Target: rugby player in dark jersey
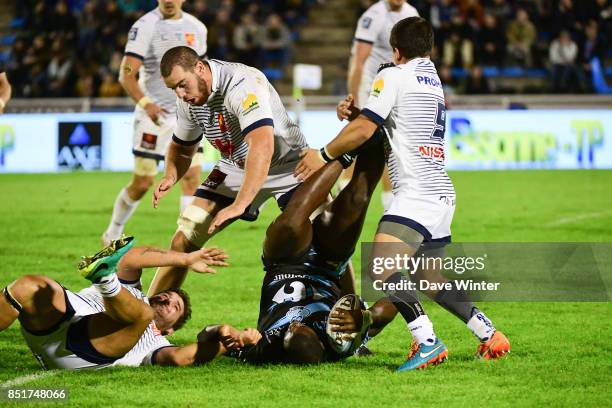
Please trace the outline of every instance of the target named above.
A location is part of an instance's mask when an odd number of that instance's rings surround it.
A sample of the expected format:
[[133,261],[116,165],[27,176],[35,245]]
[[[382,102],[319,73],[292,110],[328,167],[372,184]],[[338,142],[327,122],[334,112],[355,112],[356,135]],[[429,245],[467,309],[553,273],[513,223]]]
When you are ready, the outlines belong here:
[[[266,272],[261,290],[260,311],[257,328],[262,337],[254,344],[245,345],[239,330],[225,330],[225,336],[219,335],[218,339],[233,356],[250,363],[285,363],[308,364],[337,360],[350,355],[337,353],[327,339],[325,330],[330,310],[341,296],[340,280],[360,235],[370,199],[383,170],[384,162],[382,139],[364,145],[356,161],[355,170],[351,181],[330,206],[311,222],[310,217],[325,200],[344,167],[338,160],[331,161],[304,182],[295,192],[284,210],[269,226],[263,248],[263,264]],[[374,319],[373,330],[384,325],[394,318],[396,311],[391,302],[383,299],[371,308]]]

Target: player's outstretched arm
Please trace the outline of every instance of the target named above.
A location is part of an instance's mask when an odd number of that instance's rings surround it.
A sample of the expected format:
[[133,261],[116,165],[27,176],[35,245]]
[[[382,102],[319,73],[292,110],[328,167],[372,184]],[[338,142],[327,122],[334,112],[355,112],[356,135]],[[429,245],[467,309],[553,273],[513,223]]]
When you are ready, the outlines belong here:
[[219,227],[229,220],[241,216],[254,199],[267,178],[274,150],[274,132],[272,126],[261,126],[251,131],[246,135],[245,140],[249,147],[245,163],[243,183],[233,203],[219,212],[212,221],[208,231],[210,235]]
[[[345,126],[337,137],[324,148],[328,160],[332,160],[356,149],[372,137],[378,126],[367,117],[360,114],[357,118]],[[295,176],[303,181],[313,174],[325,164],[325,159],[323,159],[321,151],[314,149],[310,149],[303,153],[302,159],[296,168]]]
[[119,277],[126,280],[132,281],[140,278],[140,272],[143,268],[152,267],[175,266],[189,267],[196,272],[203,273],[216,273],[215,266],[227,266],[228,255],[221,249],[213,247],[202,249],[188,253],[184,253],[142,246],[133,248],[122,257],[118,265]]
[[250,328],[241,331],[229,325],[211,325],[202,330],[198,336],[198,342],[179,347],[169,347],[160,350],[155,357],[155,364],[159,365],[174,366],[183,366],[204,364],[222,355],[231,350],[240,348],[245,346],[254,345],[261,339],[261,335],[257,330]]

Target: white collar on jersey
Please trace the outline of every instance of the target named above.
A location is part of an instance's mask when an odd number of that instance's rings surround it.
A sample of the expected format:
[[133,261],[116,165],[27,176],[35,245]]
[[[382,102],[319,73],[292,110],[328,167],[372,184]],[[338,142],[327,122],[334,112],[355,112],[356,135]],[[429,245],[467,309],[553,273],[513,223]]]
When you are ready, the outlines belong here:
[[207,102],[211,99],[214,93],[218,91],[219,85],[219,80],[220,82],[219,75],[220,77],[219,67],[215,62],[210,60],[206,60],[205,63],[207,63],[211,71],[211,93],[208,98]]

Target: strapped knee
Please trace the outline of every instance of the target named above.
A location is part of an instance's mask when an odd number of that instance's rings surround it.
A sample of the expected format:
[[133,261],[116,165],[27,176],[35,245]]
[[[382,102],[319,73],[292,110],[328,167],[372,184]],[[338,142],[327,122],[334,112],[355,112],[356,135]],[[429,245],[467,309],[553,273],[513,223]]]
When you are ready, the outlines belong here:
[[194,246],[202,247],[209,238],[208,229],[213,219],[212,215],[205,210],[198,206],[191,204],[190,203],[179,217],[177,221],[178,229],[176,230],[183,233],[189,242],[190,241]]

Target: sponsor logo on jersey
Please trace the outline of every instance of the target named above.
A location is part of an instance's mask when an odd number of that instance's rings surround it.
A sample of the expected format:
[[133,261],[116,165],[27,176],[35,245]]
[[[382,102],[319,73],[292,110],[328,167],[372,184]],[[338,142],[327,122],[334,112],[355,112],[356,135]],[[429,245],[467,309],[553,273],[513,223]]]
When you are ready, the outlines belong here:
[[225,119],[222,113],[217,113],[217,117],[219,128],[221,131],[221,132],[225,133],[228,131],[228,127]]
[[432,86],[442,88],[442,86],[441,82],[437,79],[433,77],[432,77],[420,75],[416,76],[417,80],[420,84]]
[[444,148],[440,146],[434,146],[422,145],[420,146],[419,147],[419,152],[421,156],[421,157],[425,157],[435,159],[442,159],[442,161],[445,157]]
[[384,88],[384,81],[381,77],[380,79],[376,80],[373,84],[371,95],[375,97],[378,97]]
[[289,309],[289,310],[286,314],[287,319],[291,322],[301,322],[311,314],[311,311],[306,308],[307,307],[301,306],[296,306]]
[[190,46],[194,46],[195,42],[195,34],[193,33],[185,33],[185,39],[186,43]]
[[137,38],[138,28],[136,27],[132,27],[129,31],[128,36],[128,40],[133,41]]
[[242,104],[244,111],[244,115],[248,114],[259,107],[259,104],[256,95],[252,93],[249,93],[242,102]]
[[156,146],[157,140],[157,135],[156,135],[149,133],[143,133],[140,146],[145,149],[155,150]]
[[364,17],[361,24],[363,28],[368,29],[369,29],[370,26],[372,22],[372,18],[368,17]]
[[206,187],[214,190],[215,189],[224,181],[227,175],[227,174],[221,171],[217,168],[213,168],[213,169],[203,184]]

